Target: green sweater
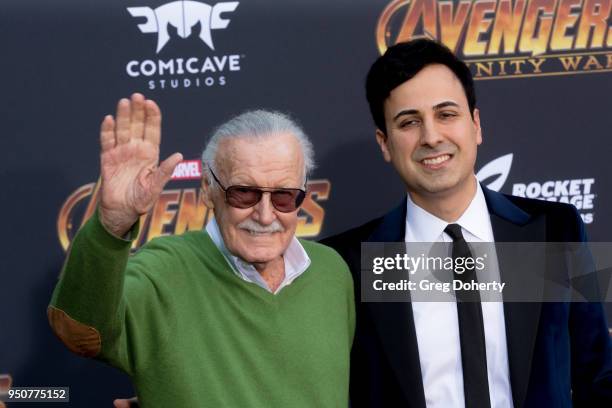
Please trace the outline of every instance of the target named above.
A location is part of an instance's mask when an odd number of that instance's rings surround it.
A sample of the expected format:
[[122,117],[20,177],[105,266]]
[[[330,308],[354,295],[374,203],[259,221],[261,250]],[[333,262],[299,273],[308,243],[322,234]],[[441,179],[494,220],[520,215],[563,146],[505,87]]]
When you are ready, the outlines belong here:
[[348,407],[349,359],[355,324],[352,280],[346,264],[334,250],[314,242],[300,241],[311,259],[311,265],[302,275],[275,295],[236,276],[208,235],[202,231],[154,239],[130,257],[131,242],[114,237],[103,228],[96,214],[83,227],[75,238],[49,307],[49,318],[53,329],[70,349],[82,355],[96,357],[121,369],[132,377],[142,407]]

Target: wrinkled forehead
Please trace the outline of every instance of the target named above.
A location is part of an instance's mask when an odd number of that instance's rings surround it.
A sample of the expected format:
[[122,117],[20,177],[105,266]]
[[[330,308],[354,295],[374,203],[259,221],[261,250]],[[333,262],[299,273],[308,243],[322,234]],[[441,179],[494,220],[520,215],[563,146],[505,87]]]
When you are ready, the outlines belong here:
[[289,183],[293,186],[298,185],[304,176],[304,160],[300,145],[296,137],[289,133],[258,136],[244,136],[222,140],[219,144],[216,160],[216,166],[220,173],[233,184],[247,183],[262,186],[269,186],[274,187]]

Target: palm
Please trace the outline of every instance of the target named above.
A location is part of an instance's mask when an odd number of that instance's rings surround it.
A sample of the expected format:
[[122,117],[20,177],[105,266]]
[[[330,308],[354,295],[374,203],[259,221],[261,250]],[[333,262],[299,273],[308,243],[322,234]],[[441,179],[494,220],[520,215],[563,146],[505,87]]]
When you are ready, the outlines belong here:
[[[159,148],[149,143],[140,141],[134,141],[127,144],[121,145],[101,155],[101,169],[104,186],[102,200],[106,205],[121,206],[134,210],[140,215],[149,210],[155,195],[152,190],[151,175],[157,166],[159,158]],[[143,171],[147,171],[147,177],[142,178],[138,177]]]
[[142,95],[134,94],[131,100],[121,100],[118,105],[116,119],[109,115],[102,122],[100,138],[101,144],[101,193],[100,212],[101,220],[111,232],[122,235],[135,223],[139,216],[149,211],[169,179],[175,166],[183,158],[177,152],[158,166],[161,131],[161,112],[153,101],[146,101]]

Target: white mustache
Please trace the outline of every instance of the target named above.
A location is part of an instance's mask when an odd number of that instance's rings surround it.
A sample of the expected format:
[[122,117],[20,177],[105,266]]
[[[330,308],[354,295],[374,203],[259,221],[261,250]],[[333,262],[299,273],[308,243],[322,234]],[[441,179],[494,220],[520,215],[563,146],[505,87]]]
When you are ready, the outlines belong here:
[[238,228],[246,230],[250,232],[261,233],[267,233],[284,232],[285,230],[281,223],[277,220],[274,220],[271,224],[267,225],[263,225],[256,221],[251,219],[247,219],[238,224]]

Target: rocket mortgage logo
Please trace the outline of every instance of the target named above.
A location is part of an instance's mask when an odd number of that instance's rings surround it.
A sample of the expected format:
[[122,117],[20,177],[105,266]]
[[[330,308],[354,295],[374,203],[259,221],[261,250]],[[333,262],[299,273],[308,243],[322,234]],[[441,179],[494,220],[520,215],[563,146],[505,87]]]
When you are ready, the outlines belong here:
[[[594,222],[595,215],[594,211],[596,198],[595,189],[595,178],[584,177],[582,178],[518,182],[512,185],[511,194],[515,196],[567,203],[575,206],[585,224],[590,224]],[[500,191],[509,176],[514,155],[510,153],[495,159],[484,165],[476,175],[479,181],[494,191]]]

